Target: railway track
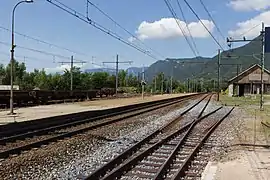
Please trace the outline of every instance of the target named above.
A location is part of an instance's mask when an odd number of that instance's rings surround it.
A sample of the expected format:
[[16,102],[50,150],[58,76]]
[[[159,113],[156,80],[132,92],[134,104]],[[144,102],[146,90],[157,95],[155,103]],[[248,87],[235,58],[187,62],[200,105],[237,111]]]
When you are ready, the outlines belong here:
[[[96,121],[92,122],[94,119],[88,119],[69,123],[51,127],[28,132],[7,137],[0,139],[0,158],[6,158],[13,154],[19,154],[23,151],[29,150],[33,148],[39,147],[64,138],[73,136],[91,130],[120,121],[148,112],[161,108],[185,101],[193,97],[193,96],[179,100],[177,100],[172,102],[168,102],[164,104],[153,106],[145,108],[146,109],[141,108],[136,111],[135,110],[131,111],[130,109],[127,113],[117,116],[106,116],[96,118]],[[183,114],[187,113],[191,109],[193,108],[203,100],[206,98],[206,95],[196,103],[189,108]]]
[[207,103],[195,119],[185,125],[181,128],[173,132],[163,130],[169,126],[166,125],[156,132],[155,132],[136,144],[101,167],[85,178],[90,180],[125,179],[193,179],[200,178],[201,169],[206,165],[210,153],[209,148],[207,148],[206,140],[220,123],[232,112],[233,108],[225,114],[220,116],[219,119],[211,118],[213,114],[219,111],[223,108],[222,106],[207,114],[203,115],[203,113],[210,100],[210,97]]
[[42,130],[48,128],[60,126],[58,127],[63,129],[62,124],[69,126],[69,122],[71,126],[81,124],[79,123],[92,122],[101,119],[108,118],[129,113],[132,112],[136,112],[140,110],[145,110],[145,112],[150,111],[167,106],[181,102],[184,100],[186,100],[200,96],[200,94],[196,94],[194,95],[189,95],[181,97],[175,98],[156,101],[143,103],[120,107],[109,109],[102,110],[98,110],[86,112],[75,113],[71,114],[45,118],[38,120],[27,121],[19,123],[12,123],[5,125],[0,126],[0,139],[26,133],[33,131],[37,131]]

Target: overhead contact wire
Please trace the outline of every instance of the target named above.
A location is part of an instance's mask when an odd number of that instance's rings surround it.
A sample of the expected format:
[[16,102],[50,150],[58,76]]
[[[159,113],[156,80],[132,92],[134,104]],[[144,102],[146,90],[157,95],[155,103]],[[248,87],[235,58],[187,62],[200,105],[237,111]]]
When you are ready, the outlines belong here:
[[[106,28],[89,18],[76,11],[64,4],[56,0],[45,0],[48,2],[62,10],[86,23],[89,24],[95,28],[112,37],[129,46],[156,60],[160,60],[159,59],[147,51],[133,44],[126,41],[120,36],[114,32]],[[56,2],[58,3],[55,3]]]

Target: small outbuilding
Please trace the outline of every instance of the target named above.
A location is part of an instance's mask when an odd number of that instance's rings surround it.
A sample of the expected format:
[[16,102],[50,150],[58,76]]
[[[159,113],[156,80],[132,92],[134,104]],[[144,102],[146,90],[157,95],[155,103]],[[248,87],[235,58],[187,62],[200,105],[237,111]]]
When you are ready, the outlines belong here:
[[[261,66],[257,64],[255,64],[242,72],[237,76],[234,77],[228,81],[229,85],[229,96],[242,96],[254,94],[260,94],[261,92]],[[270,71],[264,68],[263,81],[263,92],[266,93],[270,93]]]

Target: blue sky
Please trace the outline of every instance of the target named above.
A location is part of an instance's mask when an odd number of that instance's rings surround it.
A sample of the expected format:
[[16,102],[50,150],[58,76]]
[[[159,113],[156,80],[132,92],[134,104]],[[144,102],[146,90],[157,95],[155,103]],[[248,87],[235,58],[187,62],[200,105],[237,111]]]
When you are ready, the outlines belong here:
[[[71,52],[32,40],[23,36],[16,35],[15,38],[16,45],[63,56],[67,58],[61,58],[51,55],[46,55],[36,52],[22,49],[17,47],[15,51],[16,60],[25,62],[28,70],[46,68],[49,72],[69,66],[62,66],[56,62],[65,61],[69,61],[69,58],[72,54],[76,60],[83,60],[89,62],[82,68],[90,68],[97,67],[92,62],[102,65],[102,61],[114,61],[117,53],[120,61],[133,61],[132,65],[126,64],[121,64],[120,68],[127,68],[131,66],[136,66],[149,65],[157,60],[151,58],[111,37],[57,8],[44,0],[34,0],[35,2],[31,4],[21,4],[16,11],[16,18],[15,31],[56,45],[70,49],[76,52]],[[93,0],[91,1],[129,31],[136,35],[145,44],[166,57],[193,57],[194,55],[190,49],[176,23],[165,4],[163,0]],[[220,0],[217,4],[217,0],[203,0],[209,11],[224,35],[236,37],[264,21],[266,25],[270,24],[268,7],[270,6],[269,0]],[[188,25],[193,36],[201,56],[214,56],[219,48],[208,34],[185,4],[183,0],[179,0],[184,10]],[[19,0],[0,0],[0,42],[11,43],[11,36],[9,31],[1,29],[1,27],[11,29],[11,13],[13,7]],[[118,27],[93,7],[89,4],[89,17],[100,24],[123,37],[127,42],[131,36]],[[215,28],[199,1],[192,1],[191,5],[202,20],[203,19],[215,37],[224,45],[224,41]],[[58,0],[86,16],[86,0]],[[0,59],[1,63],[7,64],[9,60],[10,46],[0,43]],[[186,28],[175,0],[170,0],[179,18],[179,22]],[[251,38],[259,34],[260,26],[259,26],[244,35]],[[129,43],[139,44],[140,42],[136,40]],[[160,59],[160,54],[152,53]],[[106,66],[113,66],[111,63]]]

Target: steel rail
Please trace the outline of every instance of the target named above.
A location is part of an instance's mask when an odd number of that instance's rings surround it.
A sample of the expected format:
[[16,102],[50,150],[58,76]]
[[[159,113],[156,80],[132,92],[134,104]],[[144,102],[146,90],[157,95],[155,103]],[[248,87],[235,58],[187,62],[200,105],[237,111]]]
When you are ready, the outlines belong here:
[[200,118],[203,114],[205,110],[210,102],[213,95],[214,94],[211,94],[209,99],[208,100],[206,104],[203,108],[199,114],[197,118]]
[[[43,140],[38,141],[24,145],[10,149],[0,152],[0,158],[6,158],[10,156],[8,155],[14,154],[18,154],[22,151],[31,149],[32,148],[39,147],[42,145],[48,144],[48,143],[56,141],[64,138],[73,136],[78,134],[83,133],[90,130],[96,129],[96,128],[111,124],[125,119],[128,118],[135,116],[134,114],[127,116],[118,118],[113,120],[109,120],[105,122],[103,122],[90,126],[81,128],[77,130],[72,130],[74,131],[64,133],[53,137],[47,138]],[[201,102],[207,96],[205,96],[198,102]],[[155,109],[162,108],[160,107],[155,107],[151,109],[157,108]],[[136,115],[138,115],[142,113],[140,112],[141,113],[136,113]],[[181,102],[185,100],[180,101]],[[164,106],[163,104],[162,106]]]
[[[153,152],[163,144],[167,142],[177,136],[186,131],[196,120],[195,120],[190,123],[184,126],[184,127],[168,136],[167,137],[162,139],[158,142],[154,144],[148,148],[131,159],[128,160],[116,168],[105,176],[106,177],[101,178],[101,180],[109,180],[114,179],[119,177],[125,172],[131,169],[134,164],[137,164],[138,161],[140,161]],[[214,111],[204,116],[197,120],[199,121],[209,116],[217,111],[223,107],[220,107]],[[89,179],[87,178],[87,180],[91,180]]]
[[229,116],[234,109],[234,106],[230,111],[225,114],[221,119],[212,125],[204,136],[198,144],[192,151],[192,152],[184,162],[181,166],[178,171],[173,177],[172,179],[177,180],[184,176],[186,171],[189,167],[196,154],[197,154],[202,146],[209,137],[213,132],[219,125],[223,120]]
[[99,118],[111,117],[136,110],[142,109],[156,105],[174,101],[175,100],[184,99],[190,97],[194,97],[205,94],[206,93],[201,93],[197,94],[192,94],[184,96],[166,99],[159,100],[130,105],[107,109],[105,110],[101,110],[87,111],[56,116],[43,118],[30,121],[19,122],[11,123],[5,125],[1,125],[0,128],[0,137],[6,137],[24,133],[31,131],[37,130],[63,124],[66,123],[73,122],[85,119],[97,120]]
[[[123,153],[119,155],[108,163],[104,165],[98,169],[86,178],[88,180],[96,180],[100,179],[100,177],[104,176],[108,171],[112,170],[109,174],[102,179],[108,179],[115,178],[121,176],[121,173],[130,169],[134,163],[138,162],[139,161],[147,155],[152,152],[166,141],[167,141],[177,135],[180,134],[185,131],[191,126],[192,122],[186,125],[179,130],[156,143],[145,150],[131,159],[124,162],[123,161],[136,152],[142,145],[146,143],[152,138],[156,136],[157,134],[162,132],[167,126],[171,124],[171,122],[169,122],[169,123],[158,130],[144,139],[127,150]],[[209,113],[202,117],[197,120],[201,120],[209,116],[217,111],[223,107],[220,107],[214,111],[210,113]],[[113,170],[112,169],[117,166],[117,168]],[[119,166],[118,165],[122,163],[124,164],[121,164],[123,165]],[[175,119],[182,117],[180,116]],[[183,112],[187,112],[189,111],[185,111]],[[203,110],[205,109],[204,107]]]
[[266,127],[269,128],[270,128],[270,124],[266,123],[262,121],[261,124]]
[[[94,180],[98,180],[99,178],[100,177],[105,175],[107,171],[109,171],[113,169],[115,167],[120,164],[126,159],[128,158],[133,154],[139,149],[140,149],[142,145],[150,141],[150,139],[154,138],[156,136],[160,133],[162,133],[165,128],[169,126],[174,122],[178,120],[184,115],[189,112],[189,111],[195,107],[204,100],[207,96],[205,96],[200,100],[189,107],[183,111],[180,115],[161,127],[161,128],[152,133],[142,140],[132,146],[116,157],[107,163],[96,170],[85,179]],[[184,129],[183,130],[187,127],[186,126],[182,128]]]
[[14,135],[26,133],[30,131],[34,131],[50,127],[68,123],[87,119],[90,121],[94,121],[103,118],[111,117],[124,114],[125,113],[132,112],[136,110],[144,109],[148,107],[154,107],[152,106],[163,104],[177,100],[181,100],[183,99],[195,97],[200,95],[202,94],[193,94],[185,96],[155,101],[142,103],[131,105],[114,108],[103,110],[94,111],[90,111],[75,113],[65,115],[61,115],[52,117],[44,118],[37,120],[28,121],[24,122],[16,123],[12,123],[5,125],[0,126],[0,137],[5,137],[14,136]]
[[[21,140],[27,138],[33,137],[34,136],[47,134],[54,131],[70,127],[84,124],[89,123],[96,121],[100,119],[108,118],[112,116],[115,116],[120,115],[126,113],[131,113],[130,115],[123,117],[119,121],[125,118],[129,118],[140,114],[145,113],[161,108],[168,106],[185,101],[189,99],[189,98],[188,96],[187,99],[182,99],[171,102],[170,102],[163,104],[149,105],[143,108],[147,108],[150,107],[150,108],[145,110],[142,110],[142,107],[139,107],[138,109],[134,109],[125,111],[123,111],[119,114],[118,112],[110,114],[100,116],[92,118],[85,119],[73,122],[71,122],[59,125],[49,127],[24,133],[11,136],[0,139],[0,146],[9,142],[13,142],[17,140]],[[141,112],[134,112],[137,110],[137,111],[141,110]],[[103,125],[101,122],[101,126]],[[194,98],[192,97],[190,97],[190,98]]]

